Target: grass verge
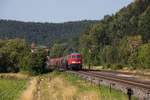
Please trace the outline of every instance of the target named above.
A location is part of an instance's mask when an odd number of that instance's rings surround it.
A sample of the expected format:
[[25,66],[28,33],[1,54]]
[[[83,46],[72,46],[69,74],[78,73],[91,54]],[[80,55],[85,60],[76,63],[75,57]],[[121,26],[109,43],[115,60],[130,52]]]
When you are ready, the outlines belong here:
[[25,79],[11,78],[13,77],[9,78],[0,78],[0,100],[18,100],[20,96],[23,91],[27,86],[28,81],[29,80]]
[[[128,100],[128,96],[119,91],[112,89],[112,91],[110,94],[109,88],[103,86],[99,86],[101,87],[91,84],[91,83],[84,80],[78,77],[68,74],[64,72],[53,71],[52,73],[43,75],[41,76],[40,77],[42,81],[41,83],[40,81],[40,100]],[[132,100],[137,100],[134,98],[132,98]]]

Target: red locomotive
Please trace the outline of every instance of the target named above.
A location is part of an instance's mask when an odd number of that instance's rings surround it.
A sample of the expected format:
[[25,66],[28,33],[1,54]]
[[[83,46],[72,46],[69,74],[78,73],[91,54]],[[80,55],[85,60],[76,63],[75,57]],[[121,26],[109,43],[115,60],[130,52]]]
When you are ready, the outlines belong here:
[[62,69],[60,68],[64,69],[79,70],[83,69],[82,68],[82,57],[80,53],[71,53],[70,55],[63,57],[58,58],[54,58],[50,59],[50,66],[53,66],[59,69]]

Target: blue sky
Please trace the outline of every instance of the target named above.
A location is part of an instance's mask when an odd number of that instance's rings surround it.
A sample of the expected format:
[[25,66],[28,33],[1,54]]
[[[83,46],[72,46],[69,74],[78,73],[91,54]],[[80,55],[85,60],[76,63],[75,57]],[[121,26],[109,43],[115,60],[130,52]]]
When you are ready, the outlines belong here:
[[46,22],[52,22],[56,23],[63,22],[72,21],[83,20],[87,19],[88,20],[99,20],[103,18],[104,16],[104,15],[108,14],[110,15],[116,13],[121,8],[128,5],[129,4],[135,0],[0,0],[0,19],[7,19],[23,21]]

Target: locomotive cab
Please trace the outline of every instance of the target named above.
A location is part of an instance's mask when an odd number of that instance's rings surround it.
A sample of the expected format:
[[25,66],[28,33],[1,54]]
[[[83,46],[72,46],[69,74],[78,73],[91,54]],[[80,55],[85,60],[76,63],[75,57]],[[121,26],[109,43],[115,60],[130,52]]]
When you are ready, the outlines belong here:
[[73,53],[69,55],[68,58],[68,64],[70,69],[73,69],[78,70],[82,69],[82,58],[81,54],[77,53]]

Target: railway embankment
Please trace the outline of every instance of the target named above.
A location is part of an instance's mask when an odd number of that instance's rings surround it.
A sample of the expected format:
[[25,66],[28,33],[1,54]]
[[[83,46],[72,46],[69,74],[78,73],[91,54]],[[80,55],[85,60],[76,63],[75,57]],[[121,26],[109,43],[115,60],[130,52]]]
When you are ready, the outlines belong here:
[[113,74],[103,73],[105,72],[101,73],[95,72],[96,73],[92,72],[88,72],[78,71],[79,72],[71,71],[67,71],[67,72],[84,79],[84,80],[88,80],[95,84],[96,84],[100,86],[105,86],[109,87],[110,94],[112,92],[112,88],[116,89],[117,90],[121,91],[126,94],[130,97],[131,96],[138,97],[139,99],[140,100],[150,100],[150,93],[149,95],[150,91],[149,92],[150,88],[150,81],[146,81],[137,79],[132,77],[125,77],[117,76]]
[[[39,76],[39,80],[40,80],[37,85],[39,87],[35,94],[35,100],[128,100],[128,96],[125,94],[121,92],[114,89],[110,90],[112,91],[110,92],[109,88],[108,88],[104,86],[99,86],[90,82],[91,81],[86,81],[83,79],[73,75],[69,74],[65,72],[63,72],[53,71],[53,72]],[[132,100],[137,100],[136,98],[132,98]]]

